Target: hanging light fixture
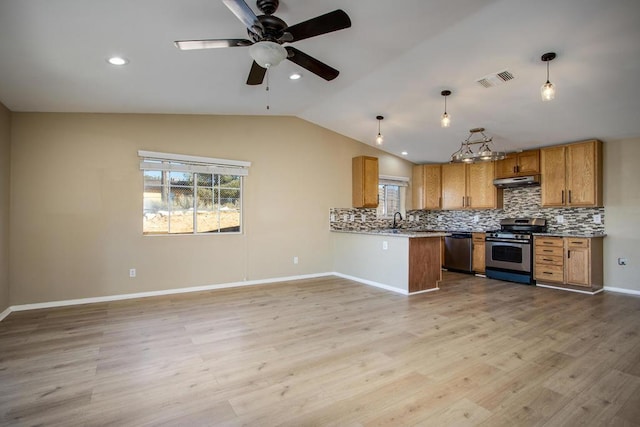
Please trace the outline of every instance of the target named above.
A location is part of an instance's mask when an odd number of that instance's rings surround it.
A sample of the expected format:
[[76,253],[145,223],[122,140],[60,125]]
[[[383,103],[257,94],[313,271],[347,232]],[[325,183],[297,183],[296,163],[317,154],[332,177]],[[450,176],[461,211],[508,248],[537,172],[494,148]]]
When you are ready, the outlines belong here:
[[[493,161],[505,159],[506,154],[503,152],[492,150],[493,143],[491,137],[488,137],[484,134],[485,128],[474,128],[470,129],[470,133],[466,140],[461,143],[460,149],[453,153],[451,157],[451,163],[474,163],[478,161]],[[478,150],[475,153],[472,148],[473,145],[480,145]],[[478,132],[481,137],[477,136]]]
[[380,123],[384,118],[383,116],[379,115],[375,117],[378,121],[378,133],[376,137],[375,141],[377,145],[382,145],[383,143],[384,138],[380,131]]
[[446,128],[450,127],[451,122],[449,114],[447,112],[447,97],[453,93],[449,90],[443,90],[441,93],[445,100],[444,108],[444,112],[441,117],[441,127]]
[[547,78],[546,83],[543,84],[541,88],[541,96],[543,101],[550,101],[554,99],[555,95],[555,86],[550,82],[549,77],[549,62],[553,60],[556,56],[556,53],[552,52],[549,52],[542,55],[541,58],[542,61],[546,62],[547,68]]

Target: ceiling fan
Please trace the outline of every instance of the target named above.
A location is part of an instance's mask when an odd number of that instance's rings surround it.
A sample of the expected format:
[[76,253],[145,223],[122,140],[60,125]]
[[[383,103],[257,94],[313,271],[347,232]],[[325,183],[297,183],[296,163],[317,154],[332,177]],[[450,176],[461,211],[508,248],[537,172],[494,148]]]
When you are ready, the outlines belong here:
[[328,81],[335,79],[338,75],[339,71],[291,46],[282,46],[283,43],[290,43],[350,27],[351,23],[349,16],[344,11],[339,9],[294,25],[290,27],[281,19],[273,15],[279,4],[279,0],[257,0],[257,6],[264,15],[257,16],[243,0],[221,0],[247,28],[249,39],[223,39],[189,40],[175,41],[175,45],[182,50],[188,50],[233,47],[249,47],[251,57],[254,59],[246,84],[251,85],[260,85],[263,81],[268,68],[278,65],[282,60],[287,59]]

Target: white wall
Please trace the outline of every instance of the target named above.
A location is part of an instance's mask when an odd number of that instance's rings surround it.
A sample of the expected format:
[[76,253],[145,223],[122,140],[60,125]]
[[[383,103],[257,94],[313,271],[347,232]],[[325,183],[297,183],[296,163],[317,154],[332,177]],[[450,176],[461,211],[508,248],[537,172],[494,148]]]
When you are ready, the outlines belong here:
[[[351,205],[351,158],[358,155],[373,155],[380,158],[380,174],[411,176],[411,163],[297,118],[261,116],[187,116],[163,115],[12,113],[11,228],[10,301],[12,305],[112,295],[328,272],[332,271],[332,249],[328,222],[330,207]],[[169,236],[142,236],[142,176],[137,155],[139,149],[249,161],[253,162],[244,187],[244,235]],[[137,278],[128,278],[129,268],[137,268]],[[293,265],[293,256],[299,257],[299,264]]]
[[[640,292],[640,168],[639,164],[640,154],[640,138],[633,139],[606,141],[604,145],[604,187],[605,217],[605,228],[607,236],[604,240],[604,276],[605,286]],[[628,259],[628,265],[619,267],[617,260],[620,256]]]
[[0,103],[0,315],[9,305],[9,233],[10,229],[9,224],[10,186],[10,112],[4,105]]

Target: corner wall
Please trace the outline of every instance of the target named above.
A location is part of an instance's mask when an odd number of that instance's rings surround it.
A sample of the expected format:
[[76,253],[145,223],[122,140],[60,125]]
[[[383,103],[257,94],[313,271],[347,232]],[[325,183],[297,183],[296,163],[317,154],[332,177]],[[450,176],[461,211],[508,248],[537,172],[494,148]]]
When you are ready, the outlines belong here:
[[[604,240],[604,272],[605,286],[623,289],[640,293],[640,168],[637,163],[640,158],[640,138],[619,140],[607,140],[604,145],[604,201],[606,208],[607,218],[605,228],[607,236]],[[622,257],[627,258],[628,262],[626,266],[618,265],[617,259]]]
[[[204,116],[99,114],[12,113],[11,230],[11,263],[10,276],[12,305],[104,296],[313,274],[333,271],[329,211],[331,206],[351,206],[351,158],[358,155],[372,155],[380,158],[380,174],[411,176],[411,163],[297,118],[265,116]],[[252,163],[244,188],[244,233],[240,235],[164,236],[142,236],[142,179],[137,150],[155,151],[248,161]],[[137,278],[128,278],[129,268],[137,268]],[[298,256],[299,264],[293,264],[293,256]]]
[[10,186],[11,142],[11,113],[4,105],[0,103],[0,315],[10,306],[9,293],[9,238]]

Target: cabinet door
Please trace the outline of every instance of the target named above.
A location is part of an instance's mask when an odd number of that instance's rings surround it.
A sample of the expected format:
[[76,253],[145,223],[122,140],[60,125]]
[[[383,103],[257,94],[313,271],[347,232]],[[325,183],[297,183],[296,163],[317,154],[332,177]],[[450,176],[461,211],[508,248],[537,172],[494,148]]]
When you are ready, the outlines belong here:
[[455,163],[451,164],[442,164],[442,209],[462,209],[466,204],[466,165],[462,163]]
[[352,177],[353,181],[352,194],[353,207],[363,207],[374,208],[378,206],[378,159],[375,157],[364,156],[354,157],[352,163]]
[[591,268],[590,261],[589,239],[577,238],[570,238],[566,240],[567,250],[565,260],[565,276],[567,284],[590,287],[590,272]]
[[540,174],[540,150],[531,150],[529,151],[524,151],[518,154],[518,163],[516,167],[516,172],[520,175]]
[[510,153],[503,160],[495,161],[496,173],[496,178],[505,178],[517,176],[517,168],[518,164],[517,155],[514,153]]
[[412,176],[412,205],[413,209],[425,209],[425,194],[426,190],[425,175],[425,165],[417,165],[413,167]]
[[541,205],[544,207],[557,206],[563,206],[566,200],[565,191],[565,146],[545,148],[540,150],[541,175]]
[[424,165],[424,209],[433,210],[441,209],[442,197],[441,169],[441,165]]
[[485,273],[485,233],[473,233],[473,239],[472,268],[475,272],[480,273]]
[[600,142],[595,140],[583,143],[568,145],[566,153],[567,170],[566,179],[566,201],[568,206],[598,206],[602,205],[602,197],[597,195],[602,193],[601,184],[601,165]]
[[495,176],[495,162],[483,162],[473,164],[467,165],[467,201],[466,206],[476,209],[490,209],[497,208],[497,188],[492,184]]

